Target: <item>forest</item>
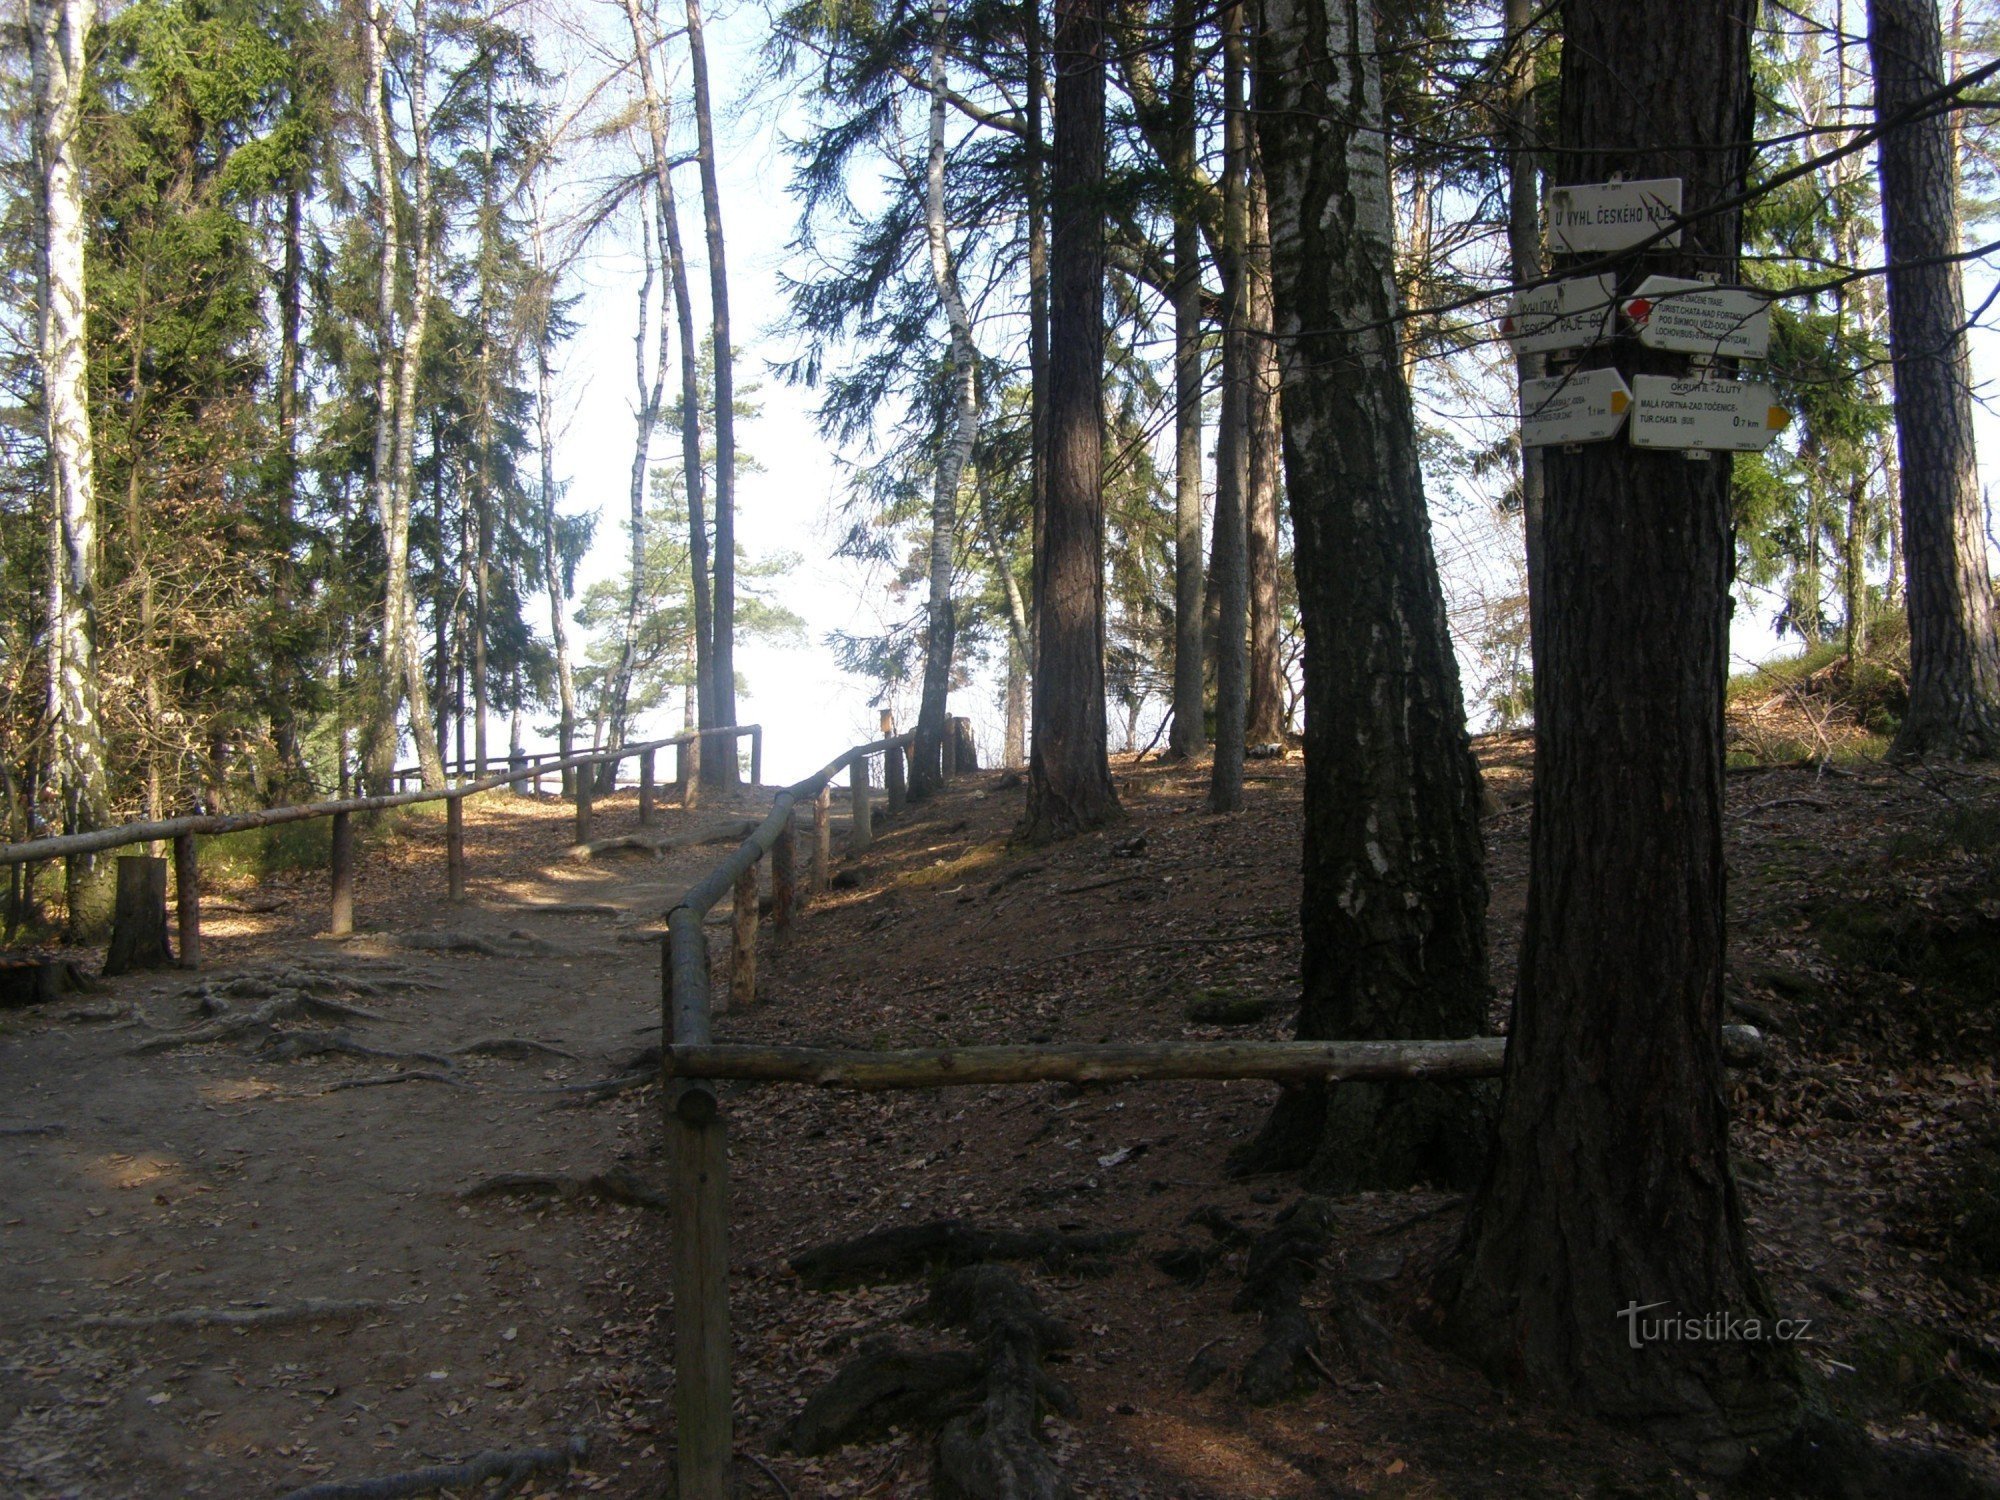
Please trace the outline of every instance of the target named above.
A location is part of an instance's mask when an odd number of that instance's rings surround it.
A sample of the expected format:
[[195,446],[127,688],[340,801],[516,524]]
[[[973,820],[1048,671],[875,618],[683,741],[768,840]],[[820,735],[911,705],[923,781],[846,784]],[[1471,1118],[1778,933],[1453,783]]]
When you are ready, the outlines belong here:
[[[549,1360],[624,1359],[597,1399],[622,1411],[611,1488],[838,1494],[1704,1493],[1946,1496],[2000,1493],[2000,1123],[1990,1051],[2000,958],[2000,552],[1978,456],[1993,350],[2000,37],[1986,9],[1931,0],[1503,0],[770,0],[706,16],[699,0],[23,0],[8,24],[0,369],[0,772],[6,956],[114,996],[0,1038],[9,1135],[83,1141],[32,1116],[76,1086],[57,1058],[194,1058],[206,1081],[150,1072],[109,1173],[153,1161],[169,1217],[210,1138],[179,1113],[309,1097],[249,1070],[387,1061],[331,1135],[294,1120],[254,1162],[400,1128],[414,1081],[494,1102],[493,1139],[553,1151],[493,1061],[543,1066],[621,1163],[589,1177],[509,1172],[458,1191],[460,1217],[522,1195],[603,1210],[549,1263],[672,1268],[672,1311],[578,1280],[611,1311],[521,1311]],[[1879,1264],[1792,1274],[1831,1099],[1917,1112],[1824,1216],[1836,1255],[1895,1257],[1926,1337],[1891,1411],[1843,1393],[1862,1356],[1790,1344],[1790,1305]],[[1193,1296],[1227,1270],[1261,1331],[1218,1417],[1197,1368],[1226,1331],[1129,1390],[1097,1363],[1082,1405],[1049,1367],[1098,1361],[1118,1313],[1071,1328],[1037,1299],[1142,1298],[1115,1258],[1157,1233],[1149,1263]],[[763,783],[756,672],[789,652],[845,674],[881,741],[786,748],[828,768],[783,790]],[[483,1459],[293,1494],[416,1494],[586,1474],[605,1437],[522,1449],[488,1394]],[[1066,1204],[1008,1176],[1036,1141],[1133,1102],[1100,1175],[1153,1150],[1146,1193]],[[844,1176],[828,1134],[950,1168],[986,1221],[897,1185],[791,1220]],[[809,412],[821,524],[802,535],[757,455],[766,404]],[[241,1482],[128,1454],[26,1494]],[[1180,1387],[1241,1452],[1214,1470],[1144,1424]],[[1357,1439],[1247,1410],[1358,1401],[1377,1445],[1409,1438],[1422,1483]],[[928,1301],[802,1312],[801,1293],[922,1275]],[[824,562],[866,589],[869,625],[824,619],[801,578]],[[410,1237],[413,1285],[463,1299],[443,1222]],[[492,1164],[441,1104],[420,1126],[454,1172]],[[991,1120],[1039,1114],[966,1150],[949,1091],[979,1086]],[[605,403],[623,406],[615,497],[598,477]],[[302,1302],[287,1328],[406,1305]],[[783,247],[729,237],[782,198]],[[0,1386],[41,1442],[80,1432]],[[1098,1408],[1132,1419],[1120,1457],[1084,1430]],[[918,1105],[826,1103],[846,1090],[925,1090]],[[1748,1122],[1802,1154],[1745,1165]],[[1419,1391],[1406,1430],[1358,1391]],[[814,1465],[859,1443],[876,1479]],[[1878,1205],[1901,1172],[1943,1196]],[[169,840],[182,952],[165,954]],[[331,930],[306,909],[330,860]],[[1506,1448],[1522,1401],[1539,1457]],[[199,946],[203,885],[228,915]],[[1049,951],[1082,964],[1019,986]]]

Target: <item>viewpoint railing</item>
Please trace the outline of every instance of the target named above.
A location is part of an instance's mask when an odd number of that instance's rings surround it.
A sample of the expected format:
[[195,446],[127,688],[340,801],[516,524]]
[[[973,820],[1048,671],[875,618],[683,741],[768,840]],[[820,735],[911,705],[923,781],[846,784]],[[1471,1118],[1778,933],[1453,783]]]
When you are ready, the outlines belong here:
[[[171,840],[173,844],[180,964],[191,968],[200,964],[200,888],[197,839],[320,818],[330,819],[330,932],[339,937],[353,932],[354,870],[352,815],[442,800],[447,804],[447,872],[450,899],[462,899],[465,887],[463,804],[466,798],[524,781],[535,772],[517,766],[453,786],[260,809],[238,814],[205,814],[126,824],[85,833],[0,844],[0,866],[37,862]],[[761,771],[762,726],[746,725],[697,730],[670,737],[542,760],[541,771],[582,769],[635,757],[640,765],[639,822],[651,823],[656,799],[655,756],[663,748],[692,746],[713,738],[751,738],[751,785],[757,784]],[[588,843],[593,821],[594,776],[575,777],[575,842]],[[677,779],[685,797],[694,758],[683,756]],[[403,773],[392,773],[392,787]]]
[[[809,896],[828,885],[830,785],[844,768],[851,776],[849,852],[865,850],[873,840],[870,762],[882,754],[888,810],[899,811],[906,801],[905,734],[853,747],[813,775],[779,792],[769,817],[668,912],[663,971],[663,1098],[670,1185],[670,1247],[674,1302],[678,1496],[683,1500],[725,1500],[733,1443],[728,1282],[727,1128],[713,1086],[720,1081],[803,1084],[868,1091],[1050,1082],[1093,1083],[1182,1080],[1313,1082],[1466,1079],[1498,1076],[1504,1065],[1506,1037],[1431,1040],[1002,1045],[890,1050],[716,1044],[712,1037],[711,973],[704,918],[725,892],[734,891],[729,990],[733,1006],[754,1001],[760,862],[770,858],[771,922],[782,931],[796,915],[795,807],[809,798],[815,811]],[[1755,1027],[1723,1027],[1724,1054],[1733,1065],[1755,1060],[1764,1045]],[[945,737],[943,771],[953,775],[953,739]]]

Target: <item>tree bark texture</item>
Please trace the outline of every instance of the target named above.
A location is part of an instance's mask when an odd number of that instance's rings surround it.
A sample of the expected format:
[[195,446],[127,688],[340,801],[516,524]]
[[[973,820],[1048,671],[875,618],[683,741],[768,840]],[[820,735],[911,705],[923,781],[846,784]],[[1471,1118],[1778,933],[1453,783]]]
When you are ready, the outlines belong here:
[[1056,115],[1052,179],[1053,239],[1047,428],[1047,499],[1044,544],[1036,559],[1037,662],[1033,678],[1033,736],[1024,834],[1032,841],[1063,839],[1116,818],[1119,804],[1109,775],[1104,684],[1104,509],[1102,489],[1102,399],[1104,240],[1102,189],[1105,157],[1104,0],[1058,0],[1055,13]]
[[1193,0],[1175,0],[1173,11],[1173,162],[1177,195],[1173,220],[1175,352],[1175,649],[1170,754],[1184,758],[1199,754],[1207,744],[1202,629],[1203,557],[1201,252],[1193,185],[1197,159],[1195,91],[1195,16]]
[[[711,671],[715,726],[734,725],[736,716],[733,656],[735,607],[735,474],[733,350],[725,240],[721,213],[716,150],[702,11],[698,0],[685,0],[697,136],[697,159],[702,195],[711,302],[715,460],[713,583]],[[705,762],[704,773],[719,784],[733,786],[740,780],[737,747],[732,741]]]
[[[1495,1149],[1445,1292],[1450,1328],[1496,1375],[1645,1431],[1688,1461],[1727,1474],[1797,1420],[1794,1358],[1775,1342],[1656,1342],[1634,1349],[1622,1308],[1649,1303],[1682,1315],[1770,1313],[1750,1265],[1729,1157],[1721,1036],[1724,955],[1723,709],[1732,549],[1727,454],[1700,462],[1616,441],[1547,450],[1542,573],[1546,591],[1535,618],[1536,766],[1528,905]],[[1621,293],[1647,274],[1735,276],[1741,233],[1736,212],[1702,212],[1742,191],[1752,125],[1750,0],[1572,0],[1565,7],[1556,177],[1564,183],[1680,176],[1691,219],[1680,247],[1630,255],[1618,273]],[[1686,362],[1622,339],[1588,358],[1631,375],[1680,373]]]
[[918,800],[941,789],[943,782],[943,748],[955,638],[953,580],[959,485],[978,435],[977,352],[950,248],[945,199],[947,88],[946,61],[947,13],[942,0],[933,0],[930,11],[932,42],[929,73],[931,100],[926,162],[925,231],[933,286],[945,311],[949,329],[949,368],[955,400],[938,452],[930,520],[926,654],[922,693],[909,778],[909,796]]
[[[95,8],[90,0],[35,0],[28,8],[38,206],[41,212],[39,338],[50,498],[48,625],[49,719],[64,833],[83,833],[104,827],[109,817],[109,786],[95,655],[95,610],[99,551],[86,344],[86,227],[76,137],[86,79],[86,46]],[[95,939],[109,923],[114,892],[112,863],[101,856],[81,856],[66,863],[70,934],[77,940]]]
[[[1961,268],[1948,258],[1961,250],[1951,112],[1938,111],[1887,130],[1878,147],[1888,272],[1887,283],[1911,660],[1910,704],[1892,748],[1897,757],[2000,757],[2000,647],[1974,447],[1972,391]],[[1935,0],[1869,0],[1868,19],[1877,119],[1886,123],[1943,85],[1942,37]]]
[[1280,379],[1275,341],[1268,190],[1255,132],[1246,130],[1246,237],[1243,267],[1246,563],[1249,631],[1244,734],[1247,744],[1283,743],[1286,731],[1285,684],[1280,654],[1279,519],[1281,446]]
[[[1383,134],[1382,82],[1370,6],[1355,0],[1265,0],[1259,38],[1257,110],[1269,191],[1274,299],[1285,416],[1284,451],[1305,642],[1305,841],[1301,1038],[1468,1037],[1482,1030],[1487,993],[1483,859],[1477,812],[1479,786],[1430,535],[1410,395],[1398,360],[1392,202]],[[1280,1100],[1261,1145],[1281,1157],[1307,1161],[1314,1186],[1341,1191],[1473,1178],[1482,1156],[1480,1101],[1465,1093],[1415,1087],[1296,1092]]]
[[1217,812],[1237,811],[1242,805],[1248,682],[1248,578],[1246,502],[1249,483],[1249,404],[1246,265],[1248,258],[1247,160],[1249,128],[1245,97],[1247,66],[1242,0],[1234,0],[1220,13],[1224,37],[1224,217],[1223,255],[1225,291],[1221,400],[1216,457],[1216,500],[1210,581],[1217,604],[1215,638],[1216,719],[1209,806]]

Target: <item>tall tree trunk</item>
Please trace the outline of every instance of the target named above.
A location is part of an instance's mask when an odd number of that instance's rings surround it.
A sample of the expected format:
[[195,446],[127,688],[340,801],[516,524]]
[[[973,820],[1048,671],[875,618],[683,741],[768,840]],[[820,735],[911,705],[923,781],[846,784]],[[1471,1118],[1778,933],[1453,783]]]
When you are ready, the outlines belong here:
[[[733,356],[725,240],[721,215],[716,146],[700,0],[685,0],[710,288],[714,369],[714,427],[716,454],[714,502],[713,599],[711,666],[714,723],[734,725],[736,715],[733,655],[735,611],[735,470]],[[714,784],[735,785],[739,778],[739,758],[735,746],[723,746],[724,753],[706,757],[703,775]]]
[[[110,792],[95,649],[98,550],[93,443],[89,409],[86,331],[86,226],[76,138],[85,81],[87,39],[95,10],[91,0],[31,0],[28,11],[41,242],[37,246],[40,290],[39,344],[51,509],[48,627],[50,723],[64,834],[106,827],[110,814]],[[90,855],[65,862],[70,935],[77,940],[95,939],[106,930],[115,892],[113,863],[107,855]]]
[[977,354],[950,250],[945,198],[947,85],[946,66],[947,13],[942,0],[933,0],[930,13],[933,32],[929,76],[931,99],[926,166],[925,229],[932,280],[949,324],[949,363],[955,398],[948,431],[940,444],[930,519],[928,621],[924,678],[909,778],[909,795],[924,797],[943,787],[943,743],[947,728],[947,704],[955,641],[955,612],[952,594],[959,486],[979,432],[976,398]]
[[417,0],[413,23],[416,52],[410,70],[413,155],[412,226],[413,297],[408,322],[398,334],[398,280],[404,256],[398,209],[399,191],[388,106],[386,59],[393,19],[383,0],[371,0],[362,22],[367,125],[380,220],[376,294],[377,383],[372,472],[385,558],[381,670],[376,724],[372,728],[370,779],[385,788],[396,758],[398,712],[406,697],[424,785],[440,786],[443,778],[441,753],[431,727],[409,575],[409,542],[417,378],[428,317],[432,276],[426,14],[425,0]]
[[1104,670],[1104,508],[1102,488],[1102,405],[1104,241],[1102,190],[1105,155],[1104,0],[1056,0],[1054,39],[1056,114],[1051,193],[1053,216],[1045,538],[1035,569],[1036,668],[1033,675],[1033,729],[1024,835],[1037,843],[1067,837],[1113,820],[1120,812],[1108,765]]
[[308,667],[301,644],[294,551],[298,503],[298,439],[303,299],[303,188],[296,170],[286,185],[283,244],[277,299],[280,346],[275,394],[278,441],[276,489],[278,531],[272,588],[272,690],[269,706],[281,799],[302,800],[313,790],[300,745],[298,722],[301,679]]
[[[1285,453],[1304,639],[1306,769],[1300,1038],[1317,1040],[1471,1036],[1482,1030],[1487,999],[1483,858],[1478,819],[1478,785],[1428,521],[1410,392],[1399,361],[1392,196],[1384,141],[1381,67],[1368,0],[1263,0],[1256,105],[1269,188],[1276,332],[1284,387]],[[1408,1083],[1287,1091],[1251,1154],[1269,1164],[1304,1165],[1314,1186],[1340,1192],[1471,1180],[1482,1161],[1484,1115],[1464,1086]]]
[[1216,723],[1209,806],[1217,812],[1236,811],[1242,806],[1248,683],[1248,579],[1246,499],[1249,481],[1249,376],[1246,332],[1248,211],[1246,175],[1249,125],[1245,105],[1246,62],[1242,0],[1230,0],[1220,15],[1224,38],[1224,251],[1222,256],[1225,291],[1223,370],[1217,449],[1216,497],[1211,580],[1217,604],[1215,637]]
[[[1534,46],[1532,30],[1538,10],[1535,0],[1504,0],[1504,37],[1499,79],[1502,137],[1508,149],[1508,240],[1510,277],[1517,285],[1537,280],[1542,274],[1539,179],[1536,153],[1541,147],[1534,86]],[[1523,445],[1520,450],[1521,507],[1532,634],[1532,612],[1546,589],[1539,576],[1541,551],[1540,534],[1544,490],[1542,449]],[[1517,385],[1543,376],[1547,362],[1541,353],[1516,353]]]
[[993,507],[989,477],[982,469],[976,481],[982,533],[986,541],[991,562],[999,577],[1007,607],[1008,633],[1008,663],[1005,689],[1003,763],[1011,769],[1026,765],[1027,665],[1033,654],[1033,637],[1025,599],[1003,541]]
[[1280,379],[1273,321],[1270,228],[1265,174],[1255,134],[1247,127],[1246,176],[1247,241],[1243,273],[1245,336],[1245,508],[1249,630],[1245,739],[1250,744],[1283,743],[1286,731],[1283,665],[1280,656],[1279,474],[1281,458]]
[[[638,66],[656,190],[657,232],[673,296],[682,386],[680,402],[682,460],[689,519],[691,591],[693,613],[697,700],[702,727],[716,727],[728,722],[718,718],[716,632],[711,592],[711,566],[700,414],[700,368],[691,300],[671,176],[668,105],[652,63],[657,39],[637,0],[624,0]],[[703,765],[704,780],[721,781],[724,772]],[[711,755],[710,762],[727,758]]]
[[1196,21],[1193,0],[1173,0],[1173,167],[1176,180],[1173,221],[1175,349],[1175,653],[1170,754],[1190,758],[1207,746],[1202,621],[1203,568],[1201,278],[1200,236],[1194,199],[1197,146],[1195,48]]
[[542,199],[537,195],[531,235],[537,283],[535,342],[536,376],[536,429],[540,485],[540,537],[545,587],[549,598],[551,638],[556,667],[559,705],[558,744],[564,759],[572,753],[577,722],[577,703],[567,627],[565,576],[558,535],[557,489],[554,472],[554,431],[552,346],[556,321],[555,275],[546,258]]
[[[660,410],[670,361],[667,290],[662,289],[657,330],[653,339],[655,355],[649,379],[647,355],[649,310],[657,274],[655,237],[646,223],[642,194],[641,227],[644,268],[634,334],[635,434],[628,486],[628,578],[627,606],[618,662],[613,675],[608,710],[608,739],[612,747],[624,744],[633,673],[643,621],[645,596],[646,506],[651,441]],[[614,790],[600,771],[597,775],[603,792]],[[615,764],[606,768],[615,777]]]
[[[1040,0],[1022,0],[1026,82],[1025,197],[1029,306],[1031,556],[1039,559],[1045,550],[1048,489],[1049,270],[1048,265],[1048,210],[1044,136],[1045,42]],[[1038,661],[1038,647],[1031,644],[1027,654],[1030,662]],[[1039,640],[1038,620],[1030,617],[1034,640]]]
[[[1535,620],[1535,779],[1528,902],[1495,1149],[1445,1295],[1451,1330],[1497,1375],[1643,1430],[1704,1467],[1728,1472],[1795,1422],[1795,1356],[1775,1341],[1661,1341],[1634,1348],[1638,1304],[1686,1316],[1771,1313],[1751,1269],[1730,1161],[1720,1035],[1725,951],[1722,715],[1732,557],[1729,455],[1702,462],[1613,440],[1546,452],[1543,574],[1548,591]],[[1575,0],[1566,6],[1556,157],[1562,182],[1681,177],[1690,217],[1680,245],[1627,256],[1621,287],[1646,274],[1736,274],[1740,215],[1712,208],[1742,191],[1752,130],[1750,0]],[[1622,340],[1585,358],[1631,375],[1680,373],[1685,360]]]
[[[1961,250],[1950,110],[1890,128],[1879,145],[1889,310],[1911,657],[1910,704],[1891,751],[1898,757],[2000,757],[2000,644],[1974,449],[1971,382],[1961,270],[1950,258]],[[1869,38],[1878,122],[1893,120],[1943,85],[1942,40],[1935,0],[1868,0]]]
[[1866,573],[1866,482],[1858,479],[1850,483],[1843,536],[1842,575],[1844,630],[1844,647],[1852,667],[1866,648],[1868,641],[1868,587]]

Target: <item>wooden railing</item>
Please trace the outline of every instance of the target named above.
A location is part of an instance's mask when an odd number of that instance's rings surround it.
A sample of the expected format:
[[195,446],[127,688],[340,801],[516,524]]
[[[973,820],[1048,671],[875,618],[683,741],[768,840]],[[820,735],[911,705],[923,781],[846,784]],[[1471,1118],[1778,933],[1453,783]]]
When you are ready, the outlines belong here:
[[[520,768],[511,769],[442,789],[416,790],[263,809],[237,814],[205,814],[126,824],[85,833],[0,844],[0,866],[38,862],[169,840],[173,841],[180,962],[185,967],[199,966],[201,949],[198,838],[323,818],[331,819],[330,880],[330,932],[338,937],[353,932],[353,814],[443,800],[447,805],[447,863],[449,896],[455,901],[464,895],[463,800],[525,779]],[[655,753],[663,748],[690,746],[710,738],[751,738],[753,785],[761,769],[761,726],[749,725],[709,729],[546,761],[541,770],[571,770],[637,757],[640,765],[639,822],[649,824],[655,807]],[[593,814],[592,776],[575,777],[575,837],[578,844],[589,841]],[[683,763],[679,780],[685,785],[690,767]]]
[[[893,812],[905,804],[904,734],[852,748],[812,776],[779,792],[770,816],[669,911],[663,976],[663,1098],[670,1186],[678,1495],[684,1500],[725,1500],[733,1447],[728,1260],[727,1137],[714,1086],[724,1080],[877,1090],[1035,1083],[1266,1079],[1290,1083],[1495,1077],[1504,1067],[1506,1038],[1303,1042],[1166,1041],[1117,1045],[1016,1045],[873,1051],[714,1043],[712,1035],[711,977],[704,917],[726,892],[735,892],[729,990],[733,1005],[754,999],[760,863],[769,857],[772,924],[783,930],[797,913],[794,808],[811,799],[814,833],[809,893],[827,888],[830,784],[846,768],[851,776],[850,852],[866,849],[873,839],[869,762],[884,754],[888,808]],[[1755,1060],[1764,1044],[1754,1027],[1723,1027],[1724,1056],[1734,1065]]]
[[[518,787],[524,781],[530,781],[537,796],[543,792],[543,778],[551,771],[561,771],[576,763],[578,753],[599,754],[603,752],[574,752],[567,758],[558,750],[487,756],[482,760],[466,757],[444,763],[446,776],[483,778],[504,773],[507,780]],[[742,726],[742,733],[750,737],[749,785],[761,785],[762,738],[760,726]],[[421,778],[421,766],[402,766],[391,771],[391,792],[398,791],[407,783]],[[684,735],[672,739],[648,742],[625,747],[624,753],[642,752],[687,742],[691,736]]]

